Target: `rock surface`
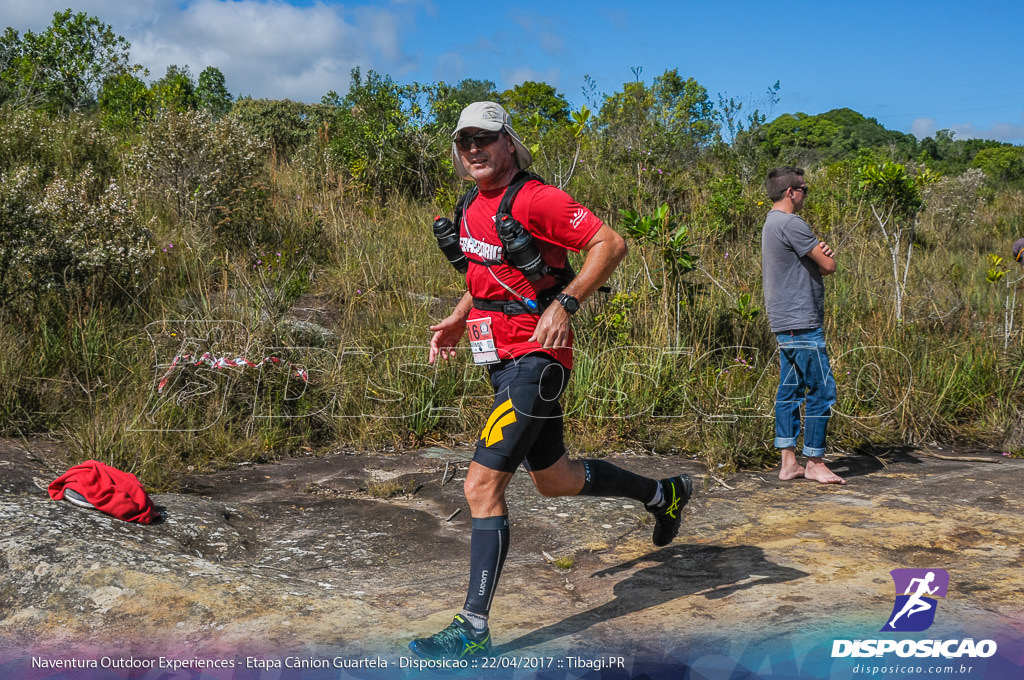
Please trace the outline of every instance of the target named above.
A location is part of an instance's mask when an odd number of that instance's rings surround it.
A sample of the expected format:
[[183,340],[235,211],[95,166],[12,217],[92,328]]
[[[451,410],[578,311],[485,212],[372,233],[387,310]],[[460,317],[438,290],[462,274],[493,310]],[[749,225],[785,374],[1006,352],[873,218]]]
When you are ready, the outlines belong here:
[[[617,499],[539,497],[524,474],[517,474],[510,489],[512,546],[491,618],[495,645],[504,654],[643,654],[656,659],[723,651],[741,634],[747,641],[773,641],[789,635],[835,636],[840,629],[875,635],[893,606],[892,568],[943,567],[952,577],[935,633],[969,629],[976,638],[1009,626],[1023,632],[1024,504],[1019,500],[1024,461],[985,452],[960,453],[890,450],[835,458],[833,468],[850,480],[846,487],[829,487],[806,481],[780,482],[774,473],[741,473],[719,480],[695,462],[649,456],[617,455],[615,463],[659,478],[683,469],[698,482],[678,540],[659,550],[650,545],[650,519],[638,503]],[[430,449],[400,455],[338,454],[289,460],[191,479],[185,493],[152,496],[166,520],[150,526],[130,524],[47,497],[44,486],[62,471],[39,446],[0,442],[0,652],[60,653],[116,648],[123,654],[233,655],[286,653],[400,656],[411,638],[443,628],[463,602],[471,521],[461,490],[470,451]]]

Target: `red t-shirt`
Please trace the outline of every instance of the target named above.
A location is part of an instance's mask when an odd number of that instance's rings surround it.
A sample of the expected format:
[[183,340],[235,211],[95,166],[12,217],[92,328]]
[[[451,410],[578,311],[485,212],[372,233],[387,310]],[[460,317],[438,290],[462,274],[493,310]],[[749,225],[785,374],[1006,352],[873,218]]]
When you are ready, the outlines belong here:
[[[567,264],[567,249],[577,252],[588,243],[603,225],[602,221],[559,188],[530,180],[522,187],[513,204],[512,214],[532,235],[544,261],[553,268],[564,268]],[[491,300],[520,300],[518,296],[509,292],[501,283],[525,298],[536,300],[539,293],[555,287],[559,282],[550,274],[532,283],[516,268],[506,264],[487,266],[470,262],[466,277],[468,289],[473,297]],[[550,354],[568,368],[572,367],[571,338],[569,347],[551,350],[541,350],[539,343],[529,341],[539,320],[539,315],[531,314],[506,315],[502,313],[474,309],[467,320],[490,317],[496,348],[501,359],[519,357],[539,350]],[[460,230],[462,250],[473,260],[501,260],[502,246],[493,221],[505,189],[495,191],[480,192],[464,213]]]

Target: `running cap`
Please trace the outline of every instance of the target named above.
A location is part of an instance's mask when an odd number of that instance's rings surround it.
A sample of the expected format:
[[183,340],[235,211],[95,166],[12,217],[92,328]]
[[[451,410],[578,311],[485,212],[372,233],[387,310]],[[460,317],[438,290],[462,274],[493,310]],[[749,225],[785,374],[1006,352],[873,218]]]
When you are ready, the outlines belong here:
[[519,169],[526,169],[532,162],[532,154],[523,143],[512,127],[510,117],[503,107],[494,102],[483,101],[470,104],[462,110],[456,127],[453,133],[452,154],[453,164],[458,175],[465,180],[472,180],[472,177],[464,166],[459,156],[454,140],[460,131],[467,128],[478,128],[483,130],[496,131],[504,130],[512,140],[516,150],[516,158]]

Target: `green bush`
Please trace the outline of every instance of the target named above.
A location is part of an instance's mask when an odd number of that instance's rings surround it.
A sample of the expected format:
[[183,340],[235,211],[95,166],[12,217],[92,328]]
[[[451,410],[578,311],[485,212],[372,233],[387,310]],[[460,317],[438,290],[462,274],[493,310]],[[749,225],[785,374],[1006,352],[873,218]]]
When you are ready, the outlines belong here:
[[29,294],[36,296],[49,292],[72,296],[84,294],[96,299],[133,293],[143,284],[142,272],[154,251],[150,231],[141,221],[133,199],[112,182],[100,188],[90,168],[77,177],[66,179],[59,176],[48,182],[41,193],[36,193],[37,173],[26,168],[0,177],[0,221],[3,237],[0,247],[0,301],[16,306]]
[[235,213],[239,212],[246,217],[253,216],[252,206],[256,206],[254,219],[259,219],[260,203],[265,197],[261,189],[266,163],[267,142],[255,136],[236,119],[229,116],[216,120],[208,112],[188,111],[167,111],[145,130],[125,161],[126,170],[155,203],[168,206],[178,224],[205,226],[229,244],[241,237],[244,245],[248,245],[252,232],[259,229],[258,225],[247,224]]

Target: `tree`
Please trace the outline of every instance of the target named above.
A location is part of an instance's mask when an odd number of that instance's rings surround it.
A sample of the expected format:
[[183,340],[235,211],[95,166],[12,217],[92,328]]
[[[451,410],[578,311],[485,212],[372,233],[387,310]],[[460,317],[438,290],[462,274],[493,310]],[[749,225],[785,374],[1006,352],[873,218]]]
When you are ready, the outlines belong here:
[[925,169],[912,178],[905,165],[889,161],[879,163],[872,160],[865,160],[858,170],[860,187],[867,193],[872,213],[882,232],[884,242],[890,253],[894,283],[894,310],[897,323],[903,323],[903,302],[906,295],[906,284],[913,251],[914,237],[918,213],[923,204],[921,188],[938,180],[938,176]]
[[652,113],[655,103],[654,94],[644,83],[638,81],[625,83],[622,90],[605,98],[599,113],[600,126],[611,142],[620,149],[638,149],[645,145],[648,140],[654,137],[654,122]]
[[910,158],[916,153],[917,145],[916,139],[911,135],[885,129],[875,118],[868,118],[848,108],[841,108],[813,116],[802,113],[781,115],[764,128],[764,145],[767,152],[775,157],[792,158],[796,155],[809,156],[814,160],[842,160],[854,157],[862,149],[885,149],[902,158]]
[[169,65],[164,77],[152,83],[150,90],[154,101],[158,109],[165,111],[171,110],[180,112],[188,110],[194,110],[198,108],[198,101],[195,85],[189,68]]
[[112,181],[105,184],[88,166],[78,177],[55,176],[40,189],[39,171],[22,167],[9,174],[0,173],[0,307],[33,305],[45,290],[72,297],[84,293],[93,297],[114,297],[120,292],[134,289],[143,282],[138,274],[152,255],[151,234],[134,201]]
[[96,18],[69,10],[55,13],[50,27],[40,35],[27,31],[22,39],[17,39],[17,33],[9,28],[2,41],[0,56],[7,63],[0,63],[5,96],[9,98],[14,93],[20,102],[58,112],[87,108],[95,103],[102,83],[108,78],[123,73],[137,74],[143,72],[143,67],[129,63],[130,43]]
[[320,132],[327,129],[329,122],[334,114],[334,107],[323,104],[308,104],[286,100],[256,100],[249,98],[241,98],[232,107],[231,116],[237,119],[257,137],[269,143],[273,156],[279,159],[286,160],[299,148],[315,140]]
[[842,126],[836,122],[820,116],[809,116],[803,113],[781,115],[767,127],[765,134],[766,143],[775,155],[791,153],[794,148],[825,150],[830,149],[842,132]]
[[21,79],[17,77],[17,72],[14,67],[21,51],[21,38],[17,31],[9,26],[0,38],[0,105],[18,100],[18,89]]
[[657,107],[655,111],[657,123],[666,135],[665,143],[689,160],[693,160],[698,150],[707,146],[720,131],[720,125],[716,119],[714,107],[705,88],[692,78],[683,79],[675,68],[667,71],[656,79],[652,88]]
[[525,82],[501,93],[498,98],[499,103],[508,111],[517,130],[525,129],[531,125],[535,117],[540,117],[537,126],[542,132],[568,120],[570,109],[568,101],[552,86],[546,83],[530,81]]
[[[720,122],[705,89],[694,79],[681,77],[676,69],[666,71],[649,86],[638,79],[624,84],[622,90],[605,97],[594,129],[601,143],[601,150],[616,169],[614,182],[629,176],[638,196],[660,201],[674,195],[673,201],[692,195],[684,186],[691,185],[699,155],[719,137]],[[640,68],[633,72],[639,77]]]
[[215,121],[208,112],[195,110],[177,111],[170,108],[156,119],[125,159],[124,167],[135,186],[163,199],[173,210],[179,222],[208,225],[220,237],[238,244],[259,241],[266,222],[258,218],[266,202],[261,179],[269,143],[258,138],[235,117],[227,116]]
[[960,175],[973,166],[973,161],[982,150],[1008,147],[1009,145],[993,140],[973,139],[956,139],[953,130],[940,130],[935,133],[934,138],[930,137],[920,141],[918,145],[920,159],[933,169],[946,175]]
[[122,73],[110,77],[105,80],[99,94],[99,102],[103,123],[106,127],[116,130],[136,130],[142,122],[151,118],[153,111],[153,99],[150,91],[142,80],[129,73]]
[[465,79],[457,84],[451,91],[450,95],[452,103],[457,106],[460,110],[471,103],[479,101],[496,101],[499,97],[494,82],[487,80]]
[[705,88],[692,78],[683,79],[675,68],[660,75],[650,87],[639,81],[624,84],[622,91],[606,98],[599,113],[606,131],[628,148],[641,149],[665,161],[669,159],[686,163],[694,160],[698,151],[712,142],[720,131],[720,123]]
[[363,77],[359,67],[352,69],[350,89],[338,107],[330,149],[353,179],[375,195],[381,205],[385,204],[388,196],[395,191],[406,191],[415,186],[422,195],[428,193],[428,174],[420,171],[424,163],[413,120],[422,117],[423,109],[419,101],[424,89],[418,85],[399,85],[388,76],[383,76],[371,70]]
[[1024,181],[1024,148],[1008,145],[996,147],[984,148],[977,152],[970,164],[971,168],[979,168],[991,179],[1004,184]]
[[217,67],[209,66],[200,73],[195,93],[199,108],[208,111],[216,118],[220,117],[230,111],[233,99],[226,86],[226,81],[222,72]]

